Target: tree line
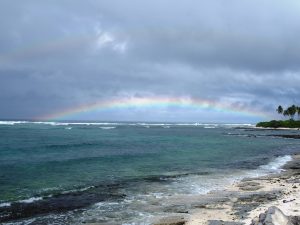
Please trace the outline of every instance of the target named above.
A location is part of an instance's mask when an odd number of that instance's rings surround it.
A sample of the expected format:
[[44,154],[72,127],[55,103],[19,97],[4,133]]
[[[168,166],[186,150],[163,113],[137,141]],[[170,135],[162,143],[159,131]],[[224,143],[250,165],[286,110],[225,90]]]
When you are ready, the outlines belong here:
[[297,113],[299,119],[300,117],[300,107],[295,105],[292,105],[285,109],[284,109],[280,104],[276,110],[279,114],[283,114],[283,116],[287,116],[291,118],[290,119],[294,120],[294,117]]

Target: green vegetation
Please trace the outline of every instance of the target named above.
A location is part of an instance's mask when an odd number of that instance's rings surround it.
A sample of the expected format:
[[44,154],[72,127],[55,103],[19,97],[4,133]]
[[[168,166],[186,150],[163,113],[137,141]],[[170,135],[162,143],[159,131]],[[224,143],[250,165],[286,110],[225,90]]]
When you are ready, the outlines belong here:
[[257,123],[257,127],[280,128],[300,128],[300,121],[290,120],[272,120],[268,122],[261,122]]
[[289,107],[285,109],[284,109],[280,104],[276,110],[279,114],[281,114],[286,117],[289,117],[289,120],[272,120],[268,122],[261,122],[257,123],[257,127],[279,128],[300,128],[300,120],[298,120],[294,120],[296,113],[298,117],[298,119],[300,118],[300,107],[295,105],[289,106]]

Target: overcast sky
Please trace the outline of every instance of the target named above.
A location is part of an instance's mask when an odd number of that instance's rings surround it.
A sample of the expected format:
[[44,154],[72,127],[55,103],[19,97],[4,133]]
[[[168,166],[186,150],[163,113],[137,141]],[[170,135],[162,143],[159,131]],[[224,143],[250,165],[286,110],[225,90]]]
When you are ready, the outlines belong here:
[[[273,113],[278,104],[286,106],[290,104],[300,104],[300,0],[187,0],[183,1],[165,0],[106,0],[42,0],[0,0],[0,118],[35,118],[80,105],[111,99],[136,97],[141,98],[170,97],[195,99],[199,98],[268,114]],[[254,122],[263,118],[219,111],[172,107],[156,108],[146,108],[112,109],[93,112],[70,117],[72,119],[118,120],[233,122]]]

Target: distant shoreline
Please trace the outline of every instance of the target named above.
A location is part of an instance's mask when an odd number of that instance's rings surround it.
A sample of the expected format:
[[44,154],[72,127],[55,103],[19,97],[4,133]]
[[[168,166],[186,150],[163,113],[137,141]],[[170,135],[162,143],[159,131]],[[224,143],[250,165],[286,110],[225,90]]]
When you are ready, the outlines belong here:
[[265,130],[263,129],[268,130],[300,130],[300,128],[295,128],[281,127],[273,128],[275,127],[261,127],[257,126],[259,127],[255,127],[255,129],[261,129]]
[[296,130],[300,129],[300,122],[299,120],[295,120],[291,119],[289,120],[275,120],[260,122],[256,124],[256,127],[265,128],[282,129],[296,129]]

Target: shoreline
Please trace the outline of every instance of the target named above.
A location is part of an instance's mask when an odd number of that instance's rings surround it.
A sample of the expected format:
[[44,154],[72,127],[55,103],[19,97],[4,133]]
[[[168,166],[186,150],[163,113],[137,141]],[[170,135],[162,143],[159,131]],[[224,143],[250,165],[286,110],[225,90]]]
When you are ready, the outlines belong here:
[[282,127],[276,127],[278,128],[272,127],[265,127],[257,126],[259,127],[255,127],[251,129],[266,130],[300,130],[300,128],[296,128]]
[[[281,163],[281,168],[285,170],[267,175],[259,175],[238,179],[237,180],[221,189],[211,191],[205,194],[188,195],[184,194],[175,195],[164,199],[156,199],[150,202],[149,209],[152,207],[166,215],[158,215],[153,217],[144,223],[140,220],[137,224],[166,225],[229,225],[251,224],[252,219],[256,217],[271,206],[276,206],[282,210],[286,215],[293,216],[300,216],[300,153],[289,156],[290,161]],[[87,225],[99,225],[108,223],[88,222]],[[111,225],[122,224],[112,222]],[[299,212],[293,210],[299,208]]]
[[[212,191],[207,194],[190,199],[190,209],[186,211],[181,212],[177,210],[177,214],[169,217],[161,218],[152,224],[157,225],[229,225],[250,224],[253,219],[266,211],[269,207],[274,206],[278,207],[286,216],[300,216],[300,153],[292,155],[292,160],[288,162],[282,167],[283,171],[275,174],[252,178],[246,178],[240,181],[235,182],[221,191]],[[180,198],[177,203],[180,204]],[[173,206],[176,208],[176,204]]]

